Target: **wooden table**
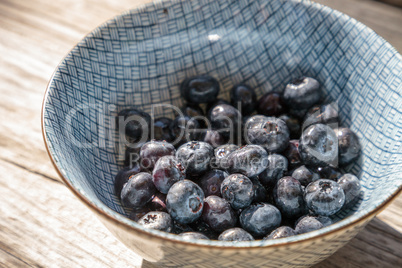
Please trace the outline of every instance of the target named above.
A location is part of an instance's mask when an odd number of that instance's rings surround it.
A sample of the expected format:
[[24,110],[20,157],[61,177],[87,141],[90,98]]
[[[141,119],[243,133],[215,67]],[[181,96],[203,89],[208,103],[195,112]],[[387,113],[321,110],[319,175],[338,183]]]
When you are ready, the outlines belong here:
[[[142,260],[113,237],[95,217],[62,183],[51,164],[45,150],[41,134],[40,113],[44,91],[54,69],[61,59],[84,35],[109,18],[149,0],[130,1],[126,0],[60,0],[56,1],[42,0],[0,0],[0,117],[0,175],[0,267],[141,267]],[[402,267],[402,214],[402,198],[400,197],[361,232],[357,237],[331,257],[315,267]],[[375,30],[402,52],[402,10],[382,3],[366,0],[319,0],[323,3],[349,14]]]

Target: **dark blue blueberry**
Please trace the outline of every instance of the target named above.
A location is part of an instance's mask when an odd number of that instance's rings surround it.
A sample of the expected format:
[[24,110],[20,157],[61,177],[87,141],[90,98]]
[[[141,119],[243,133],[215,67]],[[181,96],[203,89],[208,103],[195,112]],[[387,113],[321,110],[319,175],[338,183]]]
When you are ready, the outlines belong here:
[[329,164],[336,166],[337,162],[338,154],[338,141],[335,132],[329,126],[321,124],[316,124],[309,127],[303,131],[301,138],[299,142],[299,152],[304,164],[314,166],[325,166]]
[[242,228],[250,233],[256,237],[261,237],[265,236],[278,227],[279,227],[282,219],[280,211],[274,206],[266,203],[258,203],[250,206],[244,209],[241,213],[239,218]]
[[185,79],[182,83],[180,89],[182,97],[189,102],[198,104],[201,103],[209,103],[215,101],[219,93],[220,89],[219,83],[216,79],[211,76],[207,75],[200,75]]
[[202,141],[209,143],[213,148],[215,148],[223,145],[226,144],[227,140],[219,131],[213,130],[206,130],[206,131],[200,134],[200,136],[199,140]]
[[331,180],[336,181],[342,176],[342,173],[337,169],[330,166],[323,166],[321,167],[314,167],[313,170],[323,179],[327,179]]
[[272,154],[268,156],[268,163],[267,167],[258,177],[260,182],[266,187],[274,187],[279,179],[283,177],[286,172],[288,168],[288,161],[284,156],[277,154]]
[[361,188],[360,182],[358,178],[352,174],[347,173],[342,176],[338,181],[338,183],[343,190],[345,194],[345,202],[344,207],[348,207],[349,205],[354,203],[358,198],[360,194]]
[[196,140],[199,136],[200,128],[198,121],[194,119],[187,116],[177,116],[172,122],[170,126],[171,131],[171,135],[174,137],[174,141],[171,143],[177,147],[187,142],[192,140]]
[[231,105],[224,104],[220,104],[213,107],[209,112],[208,116],[210,120],[211,125],[213,130],[218,130],[224,137],[234,139],[238,136],[235,135],[239,132],[239,126],[241,129],[241,115],[239,111]]
[[248,207],[252,202],[254,197],[254,193],[253,184],[251,180],[245,176],[241,174],[232,174],[223,181],[221,185],[221,191],[222,197],[226,199],[231,205],[234,209],[238,209]]
[[254,196],[253,202],[268,202],[269,200],[269,194],[265,187],[261,184],[257,177],[249,179],[253,182]]
[[191,241],[196,239],[200,239],[209,240],[209,238],[203,234],[198,232],[183,232],[185,233],[180,233],[179,236],[181,236],[184,241]]
[[142,226],[147,229],[153,229],[167,232],[171,232],[173,228],[173,222],[171,217],[168,213],[164,212],[156,211],[152,211],[143,216],[138,222]]
[[199,218],[202,214],[203,206],[204,194],[202,190],[198,185],[191,181],[187,180],[183,180],[175,183],[169,190],[166,200],[167,209],[172,218],[176,221],[183,224],[187,224],[193,222]]
[[344,204],[345,200],[345,196],[344,192],[338,183],[331,180],[321,179],[311,183],[306,187],[305,191],[304,198],[309,209],[314,213],[318,215],[327,216],[333,215],[341,209]]
[[213,158],[214,152],[213,147],[209,144],[205,142],[195,141],[190,142],[186,143],[179,147],[176,153],[176,156],[179,161],[184,164],[184,166],[186,169],[186,174],[193,176],[198,176],[204,173],[209,170],[211,162]]
[[157,190],[153,183],[151,174],[144,172],[142,172],[137,174],[130,177],[128,181],[124,186],[121,192],[121,198],[123,205],[128,207],[137,208],[145,206],[152,198],[156,194]]
[[217,196],[212,195],[205,198],[204,202],[204,206],[202,216],[202,220],[209,225],[212,230],[219,232],[221,232],[227,229],[235,227],[237,220],[237,216],[235,212],[230,205],[226,200],[222,198]]
[[302,163],[301,156],[300,157],[298,146],[299,148],[299,140],[290,140],[287,148],[284,150],[283,155],[287,158],[289,166],[289,170],[299,167]]
[[162,141],[163,140],[170,142],[174,140],[174,138],[172,135],[170,128],[170,124],[172,123],[172,119],[164,117],[159,117],[161,118],[156,118],[154,121],[153,129],[154,129],[153,135],[153,139]]
[[182,107],[181,110],[182,114],[181,115],[187,116],[191,118],[193,118],[199,122],[200,128],[205,128],[206,126],[206,122],[207,118],[206,118],[203,110],[202,109],[198,104],[188,103],[188,104]]
[[298,139],[300,137],[301,131],[301,125],[299,119],[291,115],[286,114],[279,116],[279,119],[283,120],[286,124],[289,130],[290,134],[290,138],[294,139]]
[[296,231],[290,227],[286,226],[280,226],[269,234],[269,235],[264,238],[264,240],[273,239],[277,239],[297,235]]
[[228,160],[227,156],[232,152],[238,149],[240,147],[234,144],[226,144],[218,147],[214,150],[215,162],[216,168],[222,169],[226,170],[229,166]]
[[116,121],[116,125],[119,131],[122,135],[124,133],[131,143],[136,142],[144,138],[147,140],[150,134],[151,120],[151,116],[147,113],[134,108],[130,109],[126,109],[119,112]]
[[313,218],[320,222],[323,226],[324,227],[328,226],[332,224],[334,224],[333,223],[332,219],[326,216],[318,216],[311,214],[307,214],[303,216],[296,220],[295,225],[295,226],[298,225],[299,222],[306,217]]
[[289,176],[280,179],[275,187],[274,192],[274,197],[275,203],[278,208],[281,212],[284,217],[290,218],[294,219],[300,217],[308,212],[303,196],[304,192],[301,185],[299,181]]
[[269,117],[253,116],[246,122],[245,137],[247,144],[256,144],[261,146],[265,148],[268,152],[272,153],[279,152],[283,151],[288,146],[289,138],[289,130],[286,124],[283,120],[273,117]]
[[281,94],[277,92],[268,92],[259,98],[257,105],[257,113],[262,115],[269,116],[278,116],[284,113],[287,109],[283,99],[282,94]]
[[310,183],[319,179],[320,179],[320,175],[307,168],[307,167],[303,165],[294,170],[291,176],[300,182],[302,186],[306,186]]
[[298,109],[306,109],[319,102],[321,98],[322,93],[320,87],[320,85],[318,81],[312,78],[308,77],[302,77],[295,80],[288,84],[285,89],[283,95],[286,104],[290,107]]
[[201,188],[203,191],[206,197],[211,196],[209,195],[221,196],[221,192],[220,191],[223,180],[230,175],[226,172],[218,169],[213,169],[204,174],[200,179],[198,183]]
[[323,105],[317,105],[309,109],[305,116],[305,118],[303,124],[303,128],[306,128],[311,125],[314,124],[320,123],[321,124],[328,124],[337,123],[339,119],[338,116],[338,110],[336,104],[327,104]]
[[153,182],[157,189],[162,193],[167,194],[171,186],[178,181],[185,179],[185,170],[182,164],[173,156],[163,156],[157,161],[152,173]]
[[258,145],[246,145],[234,151],[227,156],[228,158],[229,167],[227,169],[229,173],[240,173],[245,175],[248,177],[253,177],[258,175],[265,170],[268,164],[267,158],[268,154],[264,148]]
[[154,167],[157,160],[164,156],[173,155],[174,157],[176,150],[173,145],[165,141],[149,141],[142,146],[140,151],[141,165],[142,169],[147,170],[152,170]]
[[359,140],[356,134],[348,128],[337,128],[339,129],[335,129],[335,133],[338,139],[339,164],[342,165],[347,165],[351,163],[356,160],[359,156],[361,151],[361,146],[359,142]]
[[257,100],[256,94],[254,90],[250,87],[244,84],[239,84],[237,85],[236,85],[232,88],[230,96],[232,105],[241,111],[242,115],[249,115],[253,113],[254,112]]
[[216,99],[214,102],[208,103],[206,109],[207,113],[205,114],[209,114],[211,110],[212,109],[216,106],[222,104],[232,105],[229,102],[223,99]]
[[316,230],[320,229],[324,227],[323,224],[314,217],[309,216],[305,216],[307,217],[303,217],[301,220],[300,219],[296,225],[295,230],[297,234],[301,234]]
[[138,174],[140,171],[139,165],[137,165],[133,168],[131,168],[127,167],[119,171],[114,180],[114,188],[116,196],[120,198],[120,195],[123,187],[125,183],[129,180],[130,176]]
[[231,241],[235,242],[244,241],[254,241],[254,240],[253,236],[241,228],[236,227],[227,230],[223,232],[219,235],[218,240],[223,241]]

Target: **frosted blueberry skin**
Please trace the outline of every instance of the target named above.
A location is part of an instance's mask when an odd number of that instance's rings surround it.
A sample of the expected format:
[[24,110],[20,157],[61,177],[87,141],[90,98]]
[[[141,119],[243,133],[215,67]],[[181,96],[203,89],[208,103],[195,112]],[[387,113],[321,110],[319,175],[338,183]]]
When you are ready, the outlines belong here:
[[225,178],[229,176],[230,175],[226,172],[222,170],[217,169],[213,169],[204,174],[199,180],[198,183],[201,188],[203,191],[206,197],[213,195],[221,197],[221,191],[220,193],[221,185],[222,183]]
[[301,234],[309,232],[323,228],[324,226],[321,222],[314,217],[308,216],[306,216],[299,220],[297,224],[296,223],[295,231],[297,234]]
[[[116,118],[116,125],[119,132],[121,135],[120,131],[123,131],[130,142],[134,142],[138,141],[142,138],[143,134],[147,140],[150,134],[151,120],[152,122],[151,116],[147,113],[133,108],[131,109],[125,109],[119,112]],[[129,120],[125,126],[125,129],[120,130],[121,127],[120,124],[127,120]]]
[[174,140],[174,138],[171,133],[170,128],[170,124],[171,124],[173,120],[165,117],[155,118],[153,128],[154,128],[153,139],[161,141],[163,140],[167,142],[170,142]]
[[288,161],[284,156],[277,154],[270,154],[267,159],[268,163],[267,167],[263,172],[258,175],[259,181],[266,187],[274,187],[279,179],[283,177],[286,172],[288,168]]
[[282,154],[287,158],[288,162],[289,169],[293,169],[298,167],[303,164],[299,151],[298,146],[299,148],[299,140],[290,140],[288,146],[284,151]]
[[225,178],[221,185],[221,193],[222,197],[228,201],[235,210],[247,207],[252,203],[254,197],[254,193],[253,184],[251,180],[245,176],[241,174],[232,174]]
[[199,104],[200,103],[209,103],[215,101],[219,93],[220,89],[219,83],[216,79],[211,76],[207,75],[200,75],[185,79],[182,83],[180,87],[181,94],[184,99],[191,103]]
[[228,162],[229,166],[227,169],[230,174],[236,173],[240,173],[248,177],[254,177],[258,175],[265,170],[268,164],[268,154],[264,148],[260,146],[256,145],[247,145],[234,151],[228,155]]
[[335,133],[338,139],[339,164],[343,166],[347,165],[351,163],[357,159],[360,155],[361,151],[361,146],[359,142],[359,140],[356,134],[348,128],[337,128],[339,129],[335,129]]
[[154,184],[158,190],[162,193],[167,194],[171,186],[175,183],[181,180],[185,180],[185,169],[182,163],[177,160],[174,156],[163,156],[157,161],[152,173],[152,179]]
[[219,235],[218,240],[223,241],[231,241],[235,242],[242,241],[254,241],[254,240],[253,236],[241,228],[236,227],[227,230],[223,232]]
[[123,187],[125,183],[129,180],[130,176],[138,174],[140,171],[139,165],[137,165],[132,168],[128,167],[126,167],[119,171],[115,177],[114,182],[114,189],[116,196],[120,198],[120,195]]
[[361,189],[361,185],[359,179],[355,176],[352,174],[347,173],[342,176],[338,181],[338,183],[343,190],[345,194],[345,202],[344,206],[346,207],[354,203],[358,198],[360,194]]
[[227,138],[236,137],[238,132],[238,128],[241,127],[241,115],[239,111],[234,107],[230,105],[224,104],[220,104],[213,107],[209,112],[208,117],[211,123],[212,129],[219,131],[223,136]]
[[232,152],[238,149],[240,147],[234,144],[226,144],[218,147],[214,150],[215,164],[216,168],[222,169],[225,170],[229,167],[228,159],[227,156]]
[[305,129],[299,141],[299,147],[298,147],[301,158],[304,164],[311,166],[323,166],[332,165],[336,166],[338,158],[338,140],[334,131],[329,126],[321,124],[315,124]]
[[284,91],[283,96],[285,103],[290,107],[298,109],[306,109],[319,102],[321,98],[322,94],[319,82],[313,78],[309,77],[302,77],[293,81],[287,85]]
[[279,115],[279,119],[283,120],[286,124],[289,130],[291,139],[297,139],[300,137],[301,131],[301,124],[298,118],[295,117],[291,115],[285,114],[280,116]]
[[146,172],[142,172],[137,174],[130,177],[128,181],[123,187],[121,194],[121,200],[124,206],[133,208],[137,208],[145,206],[150,200],[151,202],[152,197],[156,194],[157,190],[152,181],[152,175]]
[[200,239],[209,240],[209,238],[203,234],[198,232],[183,232],[185,233],[180,233],[179,236],[181,236],[183,240],[187,241],[191,241],[195,239]]
[[277,239],[297,235],[296,231],[290,227],[288,226],[280,226],[270,233],[268,236],[264,237],[263,241],[264,240],[273,239]]
[[305,116],[303,124],[303,128],[306,128],[311,125],[319,123],[322,124],[327,124],[338,123],[339,119],[338,114],[338,110],[335,104],[327,104],[323,105],[316,105],[309,109]]
[[239,218],[241,227],[251,234],[256,237],[261,237],[265,236],[275,229],[280,226],[282,218],[280,211],[274,206],[267,203],[256,203],[244,209],[241,213]]
[[235,212],[231,207],[229,203],[224,199],[217,196],[212,195],[205,198],[204,202],[204,206],[202,216],[202,220],[209,225],[212,230],[219,232],[235,227],[237,220],[237,216]]
[[168,213],[164,212],[156,211],[152,211],[143,216],[138,222],[142,226],[147,229],[153,229],[167,232],[171,232],[173,228],[173,222],[171,217]]
[[310,217],[315,219],[320,222],[323,226],[324,227],[328,226],[334,223],[333,222],[330,217],[324,216],[318,216],[311,214],[307,214],[303,216],[296,220],[295,225],[296,226],[300,221],[306,217]]
[[267,152],[272,153],[278,153],[283,151],[288,145],[290,132],[286,124],[283,120],[273,117],[254,116],[249,118],[245,124],[246,129],[244,130],[245,134],[245,139],[248,144],[254,144],[262,146]]
[[148,170],[152,170],[154,167],[157,160],[164,156],[168,156],[169,155],[174,156],[176,152],[176,150],[173,145],[165,141],[149,141],[142,146],[140,151],[141,165],[142,168]]
[[210,164],[213,157],[214,153],[213,147],[209,144],[205,142],[197,141],[192,141],[187,143],[186,143],[179,147],[176,153],[176,157],[184,166],[186,170],[186,174],[192,176],[198,176],[204,173],[210,169]]
[[307,168],[305,165],[299,167],[294,170],[291,176],[300,182],[302,186],[307,186],[308,184],[321,178],[320,175]]
[[274,197],[275,203],[277,207],[281,212],[283,216],[289,218],[294,219],[300,217],[308,212],[303,196],[304,192],[301,185],[299,181],[289,176],[287,176],[280,179],[277,183],[274,189]]
[[198,185],[193,182],[189,180],[183,180],[175,183],[169,190],[166,199],[166,206],[169,213],[174,220],[182,224],[187,224],[193,222],[201,217],[204,204],[204,194],[202,190]]
[[304,198],[309,209],[314,213],[318,215],[327,216],[332,215],[336,213],[341,209],[345,202],[345,195],[343,190],[338,183],[331,180],[321,179],[316,181],[309,184],[305,189]]
[[257,104],[257,113],[262,115],[269,116],[278,116],[286,112],[287,109],[283,99],[282,94],[281,94],[277,92],[268,92],[260,97]]
[[170,125],[171,134],[174,138],[175,139],[171,142],[174,146],[178,147],[187,142],[193,140],[197,140],[199,136],[199,130],[200,126],[197,120],[194,119],[187,116],[179,116],[174,119]]
[[248,85],[242,84],[238,84],[233,87],[230,93],[231,102],[232,106],[237,107],[235,108],[239,109],[239,104],[240,102],[241,111],[242,115],[249,115],[253,113],[254,112],[257,99],[255,91],[250,87]]

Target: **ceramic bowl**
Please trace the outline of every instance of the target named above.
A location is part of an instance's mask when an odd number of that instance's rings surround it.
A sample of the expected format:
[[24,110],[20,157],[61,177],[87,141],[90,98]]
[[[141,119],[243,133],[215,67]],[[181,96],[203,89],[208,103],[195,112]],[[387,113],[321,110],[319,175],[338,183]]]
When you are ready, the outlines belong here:
[[[401,147],[402,127],[402,58],[392,46],[370,29],[350,17],[326,7],[306,1],[226,0],[197,0],[187,1],[173,0],[149,4],[117,16],[94,30],[73,48],[58,66],[49,84],[44,100],[42,121],[44,138],[51,160],[67,186],[98,216],[108,229],[126,245],[147,260],[163,267],[248,267],[308,266],[323,260],[345,244],[352,238],[401,191],[402,177],[402,151]],[[152,104],[171,104],[180,107],[183,103],[179,91],[179,85],[186,77],[198,74],[210,74],[220,81],[222,89],[219,97],[228,98],[228,92],[235,83],[245,82],[255,88],[258,96],[272,90],[281,91],[289,81],[302,75],[315,77],[322,85],[327,101],[337,101],[342,125],[348,126],[358,134],[363,150],[361,159],[347,169],[360,177],[363,189],[360,199],[353,207],[334,216],[335,224],[306,234],[275,240],[233,243],[218,241],[184,241],[175,235],[154,230],[146,230],[128,218],[113,190],[113,178],[122,165],[113,125],[114,118],[122,108],[135,107],[150,113]],[[173,111],[161,106],[153,110],[154,116],[173,116]]]

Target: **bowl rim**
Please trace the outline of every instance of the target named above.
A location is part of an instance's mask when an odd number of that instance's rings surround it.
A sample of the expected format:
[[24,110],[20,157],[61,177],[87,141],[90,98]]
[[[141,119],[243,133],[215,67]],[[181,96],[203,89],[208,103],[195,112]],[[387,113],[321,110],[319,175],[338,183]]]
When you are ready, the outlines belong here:
[[[286,242],[287,238],[283,238],[272,240],[265,240],[263,245],[256,243],[263,240],[250,241],[233,244],[233,242],[208,240],[193,240],[189,241],[180,239],[180,236],[156,230],[150,230],[140,227],[140,225],[128,219],[122,220],[118,217],[125,217],[107,206],[106,204],[100,202],[105,209],[102,209],[78,190],[63,173],[57,164],[50,147],[50,143],[46,136],[45,115],[45,109],[51,86],[58,71],[66,59],[82,40],[89,38],[96,29],[100,29],[106,26],[116,18],[149,8],[155,8],[156,5],[163,3],[174,3],[183,2],[187,0],[160,0],[155,2],[150,2],[136,6],[116,15],[102,23],[90,31],[67,52],[57,65],[46,87],[42,103],[41,112],[41,130],[46,150],[52,164],[62,181],[86,206],[90,208],[99,215],[116,225],[118,225],[135,232],[139,232],[143,235],[152,237],[154,239],[160,239],[175,243],[180,243],[186,245],[223,249],[260,248],[268,248],[293,245],[325,237],[342,231],[358,224],[364,221],[369,220],[382,211],[402,193],[402,184],[389,196],[379,204],[373,210],[368,210],[362,215],[345,224],[345,222],[350,216],[340,220],[332,225],[308,233],[296,235],[298,239]],[[356,25],[373,34],[387,45],[390,50],[402,60],[401,56],[395,48],[370,28],[357,20],[341,12],[324,5],[308,0],[291,0],[291,2],[300,2],[315,9],[323,11],[330,11],[339,16],[343,16],[351,21]]]

